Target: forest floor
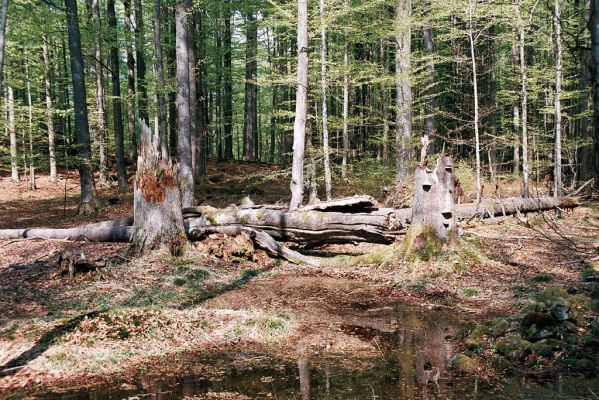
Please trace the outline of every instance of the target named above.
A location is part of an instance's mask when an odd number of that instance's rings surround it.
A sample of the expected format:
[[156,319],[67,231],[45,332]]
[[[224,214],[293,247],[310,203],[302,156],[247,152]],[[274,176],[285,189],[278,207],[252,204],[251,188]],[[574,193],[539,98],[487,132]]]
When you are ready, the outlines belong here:
[[[207,357],[239,352],[295,361],[301,349],[338,356],[347,363],[381,354],[376,341],[350,334],[341,327],[369,311],[402,304],[452,312],[473,323],[511,315],[531,304],[549,287],[557,287],[573,294],[592,295],[593,286],[583,279],[596,273],[599,253],[599,203],[589,202],[556,220],[552,212],[531,216],[524,222],[513,217],[468,223],[463,241],[469,250],[464,268],[435,262],[381,264],[388,246],[367,244],[328,245],[310,252],[336,261],[317,269],[272,259],[261,251],[234,251],[249,246],[240,239],[215,235],[190,247],[183,257],[174,258],[162,253],[131,261],[123,255],[127,244],[103,243],[71,243],[60,240],[0,240],[0,371],[0,397],[24,398],[49,389],[98,386],[116,381],[125,386],[157,364],[163,374],[178,374],[183,369],[207,375],[218,373],[201,364],[185,361],[200,353]],[[132,215],[132,195],[116,196],[114,188],[100,189],[100,195],[108,202],[100,214],[92,217],[75,216],[78,193],[77,175],[73,174],[60,184],[49,183],[46,176],[40,176],[35,193],[0,177],[0,228],[65,227]],[[238,164],[210,165],[209,180],[199,194],[198,203],[224,207],[249,194],[256,203],[286,202],[288,180],[278,167],[244,163],[241,175]],[[63,250],[83,251],[90,259],[107,263],[102,272],[62,276],[55,261]],[[474,373],[483,378],[495,374],[479,348],[472,357],[482,357]],[[338,189],[340,195],[353,193],[362,183],[354,182]],[[467,330],[456,337],[456,347],[463,348]],[[585,316],[596,321],[596,305],[588,308]],[[586,335],[591,327],[579,327],[579,335]],[[380,198],[383,192],[368,193]]]

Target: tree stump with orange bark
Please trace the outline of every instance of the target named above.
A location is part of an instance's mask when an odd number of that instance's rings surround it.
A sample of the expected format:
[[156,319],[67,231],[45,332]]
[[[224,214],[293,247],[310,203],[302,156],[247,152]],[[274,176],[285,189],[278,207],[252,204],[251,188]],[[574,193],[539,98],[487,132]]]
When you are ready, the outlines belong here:
[[133,256],[138,256],[155,249],[166,248],[171,254],[176,255],[181,253],[184,246],[188,243],[183,222],[178,167],[170,158],[166,159],[162,158],[159,142],[159,136],[153,134],[144,121],[140,119],[140,148],[137,161],[137,169],[134,188],[134,219],[133,232],[129,252]]

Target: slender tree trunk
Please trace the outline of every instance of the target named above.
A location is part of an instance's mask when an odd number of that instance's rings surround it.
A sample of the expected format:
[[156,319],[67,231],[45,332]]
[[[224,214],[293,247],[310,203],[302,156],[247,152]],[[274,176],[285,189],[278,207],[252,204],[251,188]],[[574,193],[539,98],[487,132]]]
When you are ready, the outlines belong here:
[[199,167],[198,158],[199,143],[201,139],[197,127],[197,113],[196,70],[197,56],[195,42],[195,24],[193,21],[193,13],[188,20],[187,34],[188,46],[189,83],[189,111],[191,150],[191,158],[194,177],[199,177]]
[[189,207],[193,205],[194,199],[194,178],[192,166],[191,141],[190,106],[189,85],[190,81],[189,70],[189,55],[187,29],[188,27],[188,17],[191,7],[191,0],[179,0],[176,5],[175,12],[176,36],[176,64],[177,86],[177,96],[176,100],[177,108],[177,152],[180,170],[180,181],[181,197],[182,207]]
[[156,64],[157,81],[158,119],[160,146],[161,155],[163,159],[168,159],[169,155],[168,150],[167,110],[164,91],[165,87],[164,68],[162,51],[161,28],[161,0],[155,0],[155,23],[154,40]]
[[[177,147],[177,120],[176,97],[177,93],[176,90],[169,92],[168,102],[169,104],[169,147],[171,156],[175,156]],[[168,74],[171,80],[176,80],[176,31],[175,14],[172,12],[170,20],[171,21],[170,28],[170,50],[167,55],[167,60],[169,60]]]
[[5,40],[5,36],[7,21],[7,14],[8,0],[2,0],[0,8],[0,89],[2,88],[3,78],[4,56]]
[[8,127],[10,138],[10,146],[11,168],[11,180],[14,182],[20,182],[18,167],[17,137],[15,123],[14,98],[14,92],[13,87],[9,85],[7,90],[8,92]]
[[325,11],[324,9],[325,5],[324,0],[320,0],[319,3],[320,16],[321,32],[321,78],[322,100],[322,115],[323,137],[324,172],[325,176],[325,193],[327,201],[332,199],[332,188],[330,164],[329,153],[329,136],[328,125],[327,102],[327,56],[326,29],[324,16]]
[[396,182],[402,185],[406,185],[408,180],[410,158],[410,148],[409,141],[412,135],[412,93],[410,79],[411,57],[411,31],[410,27],[411,9],[411,0],[398,0],[396,15],[397,30],[396,39],[396,121]]
[[50,75],[50,70],[51,70],[47,36],[42,36],[42,54],[44,62],[44,73],[46,112],[46,121],[48,136],[48,144],[50,167],[50,182],[58,182],[56,159],[56,153],[55,136],[53,114],[53,110]]
[[224,35],[223,39],[224,43],[224,90],[223,94],[224,132],[224,139],[225,145],[224,158],[227,160],[233,160],[233,142],[232,121],[233,115],[232,92],[233,88],[232,79],[232,49],[231,14],[231,4],[229,0],[227,0],[225,5],[224,28]]
[[[100,38],[96,35],[93,40],[94,46],[94,56],[95,60],[91,67],[92,73],[96,81],[96,86],[97,132],[95,136],[97,141],[99,156],[99,173],[98,186],[105,187],[109,185],[108,181],[107,164],[106,144],[107,130],[107,118],[102,59],[102,50]],[[99,8],[99,0],[88,0],[89,7],[91,11],[91,23],[94,29],[100,31],[101,27]]]
[[513,124],[514,134],[513,157],[513,171],[514,175],[519,175],[520,163],[520,115],[519,108],[518,104],[513,104]]
[[112,85],[113,126],[115,139],[116,163],[117,170],[118,192],[122,193],[127,190],[127,180],[124,151],[124,138],[122,112],[121,100],[119,55],[117,22],[115,10],[115,0],[107,0],[107,7],[108,23],[111,30],[113,39],[110,54]]
[[134,34],[132,25],[130,0],[123,0],[125,12],[125,44],[127,55],[127,106],[128,128],[130,147],[130,159],[135,163],[137,159],[137,144],[135,126],[135,97],[136,93],[135,84],[135,61],[133,49],[133,36]]
[[143,14],[142,0],[134,0],[135,16],[135,40],[136,44],[135,48],[136,52],[137,84],[138,102],[138,110],[140,118],[146,121],[149,121],[148,108],[148,100],[146,76],[145,49]]
[[[426,73],[427,85],[425,105],[425,114],[426,114],[424,123],[425,127],[425,134],[432,140],[434,140],[434,136],[436,132],[435,113],[436,113],[435,100],[435,72],[434,51],[434,46],[433,29],[430,25],[424,28],[424,37],[426,53],[428,59],[426,67]],[[429,8],[431,3],[426,3]]]
[[256,17],[253,11],[247,13],[246,20],[246,51],[245,94],[244,131],[244,161],[253,160],[257,159],[256,152],[258,144],[256,140],[257,132],[257,58],[257,32]]
[[307,112],[308,102],[308,0],[297,0],[298,14],[297,24],[298,76],[296,99],[296,107],[294,127],[293,146],[293,155],[291,187],[291,199],[289,209],[294,210],[300,207],[303,201],[304,187],[304,165]]
[[34,160],[33,135],[33,108],[31,92],[30,81],[28,66],[28,60],[25,60],[25,69],[26,87],[28,107],[28,128],[29,150],[29,190],[37,190],[36,181]]
[[[348,124],[349,116],[349,66],[348,43],[348,34],[346,29],[344,37],[344,45],[343,68],[344,72],[343,79],[343,131],[342,135],[343,147],[341,177],[344,182],[347,181],[347,167],[349,159],[350,144],[349,141],[349,122]],[[348,12],[349,0],[344,0],[344,9]]]
[[203,12],[197,13],[197,20],[198,40],[195,41],[196,53],[199,57],[199,61],[197,69],[197,83],[196,94],[198,98],[197,105],[197,114],[196,112],[198,135],[198,145],[197,154],[198,176],[202,177],[206,176],[207,170],[207,162],[209,151],[209,145],[207,95],[206,84],[206,53],[205,48],[206,38],[203,20]]
[[556,83],[555,106],[555,137],[554,166],[554,197],[563,196],[562,169],[561,132],[562,126],[561,103],[562,79],[562,54],[561,31],[561,17],[563,0],[555,0],[554,7],[554,22],[556,53]]
[[475,48],[473,26],[473,16],[474,0],[468,0],[468,12],[469,16],[468,25],[468,35],[470,46],[470,54],[472,67],[473,83],[474,105],[474,123],[475,141],[476,171],[476,201],[478,204],[481,200],[482,193],[481,172],[480,142],[479,127],[479,111],[478,88],[477,65],[475,55]]
[[517,0],[516,7],[516,11],[518,22],[520,64],[521,82],[521,113],[522,145],[522,165],[523,187],[523,197],[527,198],[530,197],[529,180],[530,166],[529,168],[530,158],[528,146],[527,115],[528,104],[527,95],[527,70],[525,52],[525,29],[521,13],[521,0]]
[[95,186],[92,170],[91,152],[89,128],[85,83],[83,57],[81,49],[81,45],[77,6],[77,0],[65,0],[69,45],[71,64],[71,73],[73,89],[73,101],[75,117],[75,130],[77,143],[78,166],[80,178],[81,197],[78,212],[81,214],[95,212],[97,208],[97,204]]

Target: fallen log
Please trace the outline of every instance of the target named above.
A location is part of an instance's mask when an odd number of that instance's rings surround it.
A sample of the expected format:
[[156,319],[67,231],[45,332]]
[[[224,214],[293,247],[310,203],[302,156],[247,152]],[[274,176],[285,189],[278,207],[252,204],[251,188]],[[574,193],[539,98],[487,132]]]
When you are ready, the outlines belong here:
[[[292,212],[279,209],[261,208],[242,208],[230,207],[223,210],[208,206],[193,207],[184,209],[185,229],[189,240],[200,240],[210,233],[240,234],[244,228],[262,231],[278,241],[285,242],[293,242],[309,245],[332,243],[368,242],[375,243],[392,243],[409,228],[412,212],[410,208],[398,209],[373,207],[369,204],[357,202],[358,204],[345,205],[346,212],[334,211],[340,208],[329,207],[323,202],[320,207],[326,211],[302,209]],[[571,197],[543,197],[526,199],[520,198],[510,198],[485,200],[478,204],[466,204],[456,205],[456,212],[459,219],[485,218],[544,211],[555,209],[570,209],[579,205],[578,199]],[[130,239],[133,227],[119,225],[129,222],[128,218],[85,226],[65,229],[38,228],[34,229],[8,229],[0,230],[0,238],[7,239],[34,238],[61,239],[87,241],[114,241],[125,242]]]
[[255,244],[260,248],[266,251],[270,256],[283,258],[293,263],[304,264],[315,267],[319,267],[321,263],[317,258],[306,256],[296,251],[290,249],[282,245],[269,235],[261,231],[248,228],[243,228],[242,231],[250,235]]

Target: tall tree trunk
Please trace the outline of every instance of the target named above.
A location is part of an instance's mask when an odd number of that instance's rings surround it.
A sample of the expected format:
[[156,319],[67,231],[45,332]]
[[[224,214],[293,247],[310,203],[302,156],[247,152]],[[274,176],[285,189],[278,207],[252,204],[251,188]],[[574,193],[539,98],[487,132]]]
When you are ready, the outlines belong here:
[[520,69],[521,77],[521,118],[522,140],[522,165],[523,187],[523,197],[527,198],[530,197],[529,180],[530,166],[530,158],[528,146],[527,113],[528,104],[527,95],[527,70],[525,52],[525,28],[521,13],[521,0],[517,0],[516,7],[516,11],[518,23]]
[[332,199],[332,188],[330,164],[329,153],[329,136],[328,125],[327,102],[327,53],[326,32],[324,8],[325,7],[324,0],[320,0],[319,3],[320,16],[321,32],[321,73],[322,105],[323,146],[325,184],[325,193],[327,201]]
[[[177,120],[176,97],[177,93],[175,89],[174,91],[169,92],[168,98],[169,130],[169,152],[171,156],[175,156],[177,147]],[[171,14],[170,35],[168,36],[170,40],[170,50],[167,55],[167,60],[169,60],[168,69],[168,74],[171,80],[176,80],[176,31],[175,14],[173,8],[173,13]]]
[[[107,132],[107,118],[102,58],[102,51],[101,42],[99,36],[95,35],[93,40],[94,46],[94,62],[91,67],[92,74],[96,81],[96,86],[97,132],[95,136],[97,142],[99,154],[99,173],[98,186],[105,187],[109,185],[108,181],[107,164],[106,144]],[[91,23],[94,30],[101,31],[101,27],[99,7],[99,0],[88,0],[89,8],[91,12]]]
[[124,138],[121,99],[120,80],[120,70],[117,22],[115,10],[115,0],[107,0],[107,10],[108,22],[113,38],[110,54],[112,85],[113,126],[115,139],[116,163],[117,170],[118,192],[122,193],[127,190],[127,181],[124,151]]
[[[434,51],[433,29],[430,25],[424,28],[424,35],[426,54],[428,58],[426,70],[427,87],[425,105],[425,119],[424,123],[425,127],[425,134],[432,140],[434,140],[434,136],[436,132],[435,115],[435,72]],[[426,3],[429,8],[431,3]]]
[[176,38],[176,64],[177,86],[177,96],[176,100],[177,108],[177,153],[180,170],[180,179],[181,199],[182,207],[189,207],[193,205],[194,199],[194,176],[192,167],[190,109],[189,82],[189,60],[188,37],[187,31],[188,25],[188,17],[191,7],[191,0],[179,0],[176,5],[175,10]]
[[396,182],[402,185],[406,185],[408,180],[410,158],[410,147],[409,142],[412,135],[412,92],[410,80],[411,58],[411,30],[410,26],[411,10],[411,0],[398,0],[396,15],[397,30],[396,39],[396,133]]
[[131,14],[131,0],[123,0],[125,12],[125,44],[127,55],[127,106],[128,128],[130,147],[130,159],[135,163],[137,159],[137,144],[135,128],[135,96],[136,92],[135,85],[135,60],[133,50],[133,38],[134,34],[132,25]]
[[73,89],[73,101],[75,117],[75,130],[77,145],[78,166],[80,179],[81,196],[78,211],[81,214],[92,213],[96,211],[97,207],[96,192],[92,168],[90,138],[84,72],[85,71],[82,54],[77,7],[77,0],[65,0],[65,4],[68,30],[68,37],[71,65],[71,73]]
[[46,110],[46,121],[48,136],[48,144],[50,167],[50,182],[58,182],[56,159],[55,130],[54,131],[53,109],[50,75],[51,66],[50,63],[50,58],[48,44],[48,38],[44,35],[42,38],[42,54],[44,62],[44,74]]
[[33,108],[31,92],[30,81],[28,66],[28,62],[29,61],[25,60],[25,69],[26,87],[28,107],[28,128],[29,150],[29,190],[37,190],[36,181],[34,160],[33,137]]
[[194,177],[199,177],[199,166],[198,164],[199,154],[197,154],[200,140],[197,125],[197,113],[196,70],[197,56],[195,42],[195,24],[193,21],[193,12],[188,20],[187,34],[188,46],[189,83],[189,111],[191,150],[191,158]]
[[198,132],[198,137],[197,162],[198,176],[202,177],[206,176],[207,170],[207,160],[209,151],[208,116],[206,80],[206,53],[205,48],[206,38],[203,20],[203,12],[198,12],[196,22],[197,22],[198,38],[195,42],[196,50],[199,60],[197,71],[196,88],[196,94],[198,98],[197,105],[196,121]]
[[481,170],[480,146],[479,123],[479,111],[478,88],[478,82],[475,52],[475,42],[473,28],[473,14],[474,0],[468,0],[468,37],[470,45],[470,52],[473,83],[474,107],[474,125],[475,141],[476,171],[476,202],[479,203],[482,195]]
[[166,103],[164,91],[165,87],[164,67],[162,51],[161,28],[161,0],[155,0],[155,23],[154,40],[156,64],[157,82],[158,87],[157,91],[158,113],[158,122],[159,130],[158,135],[160,139],[160,144],[161,158],[166,159],[169,157],[168,148],[167,114]]
[[257,132],[257,45],[257,30],[256,17],[253,11],[249,11],[246,17],[246,56],[245,87],[244,129],[244,160],[253,160],[257,159],[256,154],[258,144],[256,140]]
[[143,18],[143,9],[142,0],[134,0],[135,16],[135,40],[136,44],[135,48],[136,52],[137,84],[138,102],[138,108],[139,116],[146,121],[149,121],[148,108],[148,100],[146,76],[145,49],[144,29]]
[[303,201],[304,187],[304,166],[308,96],[308,0],[297,0],[298,13],[297,22],[297,36],[298,66],[297,71],[298,77],[296,97],[296,107],[294,127],[292,175],[290,187],[291,191],[291,199],[289,209],[294,210],[300,207]]
[[553,19],[555,35],[556,53],[556,63],[555,67],[556,73],[555,115],[555,125],[554,175],[554,196],[558,197],[563,195],[562,168],[561,134],[562,124],[561,106],[562,76],[562,54],[561,31],[561,20],[563,0],[555,0],[554,7],[554,15]]
[[[343,131],[342,135],[343,147],[341,177],[344,182],[347,181],[347,167],[349,160],[349,152],[350,148],[349,137],[349,121],[349,66],[348,43],[348,34],[346,29],[344,36],[344,45],[343,68],[344,73],[343,78]],[[348,12],[349,0],[344,0],[344,9]]]
[[224,139],[225,145],[224,158],[227,160],[233,160],[233,134],[232,129],[233,107],[232,102],[233,98],[232,93],[233,88],[232,83],[232,48],[231,15],[231,5],[230,0],[227,0],[225,5],[224,28],[224,35],[223,39],[224,45],[224,87],[223,98],[224,128]]
[[10,146],[11,168],[11,180],[14,182],[18,182],[20,181],[18,169],[18,161],[17,142],[15,122],[14,99],[14,91],[11,85],[9,85],[7,90],[8,92],[8,99],[7,103],[8,109],[8,127],[10,139]]
[[2,0],[0,8],[0,89],[2,88],[3,78],[4,56],[5,40],[5,36],[7,21],[7,14],[8,0]]

